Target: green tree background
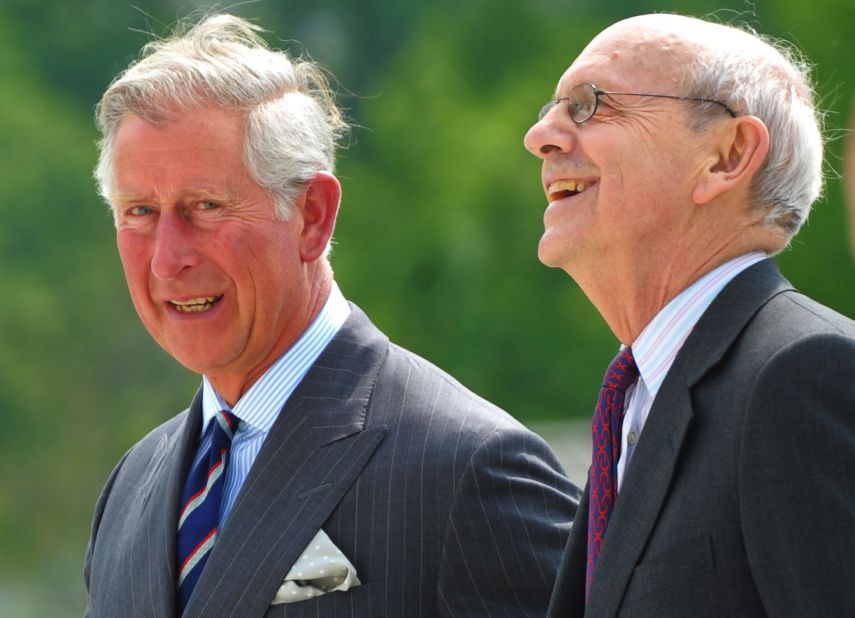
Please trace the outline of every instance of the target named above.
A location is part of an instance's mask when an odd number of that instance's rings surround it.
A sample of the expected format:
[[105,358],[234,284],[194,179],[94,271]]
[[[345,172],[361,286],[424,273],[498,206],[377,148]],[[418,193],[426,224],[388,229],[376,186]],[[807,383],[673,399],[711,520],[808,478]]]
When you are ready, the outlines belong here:
[[[828,114],[828,189],[806,228],[778,263],[800,289],[849,316],[855,316],[854,270],[847,251],[842,193],[835,175],[851,93],[855,92],[855,5],[849,0],[814,0],[807,11],[800,0],[708,1],[471,0],[467,2],[399,0],[265,0],[235,5],[230,11],[259,21],[272,45],[311,55],[339,77],[341,98],[357,127],[339,162],[344,198],[333,259],[340,285],[392,338],[435,362],[527,423],[588,416],[597,384],[617,342],[576,286],[563,273],[542,267],[535,258],[544,206],[537,161],[522,149],[522,136],[566,66],[596,32],[619,18],[652,11],[674,11],[748,23],[762,32],[797,43],[815,64],[820,97]],[[152,33],[162,34],[172,22],[210,4],[203,1],[3,0],[0,10],[0,181],[5,193],[0,203],[0,426],[0,616],[80,615],[84,606],[81,567],[93,502],[113,463],[146,431],[185,406],[198,382],[154,345],[133,312],[115,252],[111,219],[96,195],[90,173],[96,158],[93,106],[114,75],[128,64]]]

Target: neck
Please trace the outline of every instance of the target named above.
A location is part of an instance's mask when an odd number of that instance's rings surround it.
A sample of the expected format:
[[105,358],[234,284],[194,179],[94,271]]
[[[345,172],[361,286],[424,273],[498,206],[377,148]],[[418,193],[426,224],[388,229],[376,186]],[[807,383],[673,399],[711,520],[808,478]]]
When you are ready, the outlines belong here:
[[613,262],[606,266],[586,271],[578,269],[570,274],[602,316],[621,343],[629,346],[636,340],[642,331],[669,302],[701,277],[729,260],[754,250],[754,248],[732,247],[729,251],[721,250],[700,259],[693,259],[687,254],[678,259],[663,261],[646,260],[637,256],[623,264]]
[[271,342],[271,346],[261,362],[238,373],[232,372],[221,374],[206,374],[213,388],[230,407],[234,407],[240,399],[282,355],[286,353],[307,330],[323,308],[330,294],[333,282],[332,271],[328,266],[311,279],[298,303],[291,310],[292,315],[275,341]]

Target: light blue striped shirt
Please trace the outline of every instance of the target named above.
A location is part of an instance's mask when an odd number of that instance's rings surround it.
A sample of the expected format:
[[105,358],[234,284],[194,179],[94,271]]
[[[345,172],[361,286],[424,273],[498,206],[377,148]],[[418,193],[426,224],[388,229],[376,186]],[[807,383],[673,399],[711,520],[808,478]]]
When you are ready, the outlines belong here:
[[203,375],[202,424],[202,435],[193,466],[209,448],[212,434],[210,421],[222,410],[229,410],[241,420],[233,440],[226,472],[220,518],[220,526],[224,524],[234,505],[236,498],[263,443],[280,412],[290,396],[324,349],[339,330],[349,315],[350,308],[337,286],[334,282],[330,295],[317,317],[294,345],[285,352],[239,400],[233,408],[227,405],[216,392],[207,378]]
[[670,301],[645,327],[631,346],[641,376],[627,392],[625,408],[626,412],[622,428],[621,453],[618,465],[618,487],[622,483],[624,471],[630,460],[655,398],[677,355],[698,321],[709,306],[727,284],[742,271],[768,257],[764,252],[751,252],[728,261],[703,276]]

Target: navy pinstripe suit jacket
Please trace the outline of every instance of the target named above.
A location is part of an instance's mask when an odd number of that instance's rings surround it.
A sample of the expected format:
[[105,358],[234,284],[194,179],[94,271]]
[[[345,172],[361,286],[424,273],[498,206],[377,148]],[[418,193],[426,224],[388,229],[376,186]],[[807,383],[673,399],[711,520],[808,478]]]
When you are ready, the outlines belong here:
[[[544,616],[580,492],[565,477],[552,452],[540,438],[424,360],[392,344],[355,306],[353,313],[290,398],[264,444],[214,548],[184,616],[192,617],[325,616]],[[200,430],[201,406],[198,394],[190,408],[151,432],[127,453],[112,473],[97,504],[85,568],[89,617],[173,616],[175,612],[175,538],[179,495]],[[321,527],[356,566],[362,586],[293,604],[269,605],[273,596],[299,555]]]

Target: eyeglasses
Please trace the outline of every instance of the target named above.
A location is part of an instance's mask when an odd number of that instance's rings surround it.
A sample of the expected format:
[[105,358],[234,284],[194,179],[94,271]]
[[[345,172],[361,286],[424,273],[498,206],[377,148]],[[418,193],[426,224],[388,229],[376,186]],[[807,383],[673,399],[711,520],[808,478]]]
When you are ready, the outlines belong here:
[[550,110],[558,104],[564,101],[568,102],[569,117],[577,124],[583,124],[592,118],[597,111],[600,97],[604,95],[651,97],[712,103],[722,106],[734,118],[738,115],[725,104],[719,101],[703,98],[656,94],[629,93],[602,91],[593,84],[589,83],[583,83],[573,87],[568,97],[563,97],[546,103],[539,112],[538,120],[543,119]]

